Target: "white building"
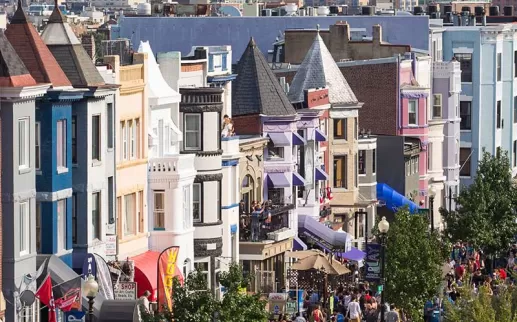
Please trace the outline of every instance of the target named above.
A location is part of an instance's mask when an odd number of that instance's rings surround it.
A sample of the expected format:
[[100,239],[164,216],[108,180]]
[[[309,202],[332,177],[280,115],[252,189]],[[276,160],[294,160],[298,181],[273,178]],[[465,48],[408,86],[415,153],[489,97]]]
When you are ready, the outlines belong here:
[[167,84],[162,75],[148,42],[141,42],[138,52],[148,53],[148,82],[149,116],[148,122],[149,133],[148,200],[150,237],[149,244],[150,250],[162,252],[165,248],[172,246],[180,246],[177,262],[179,267],[183,266],[184,277],[191,269],[194,258],[194,230],[192,218],[192,188],[196,173],[193,154],[180,154],[180,146],[183,140],[183,135],[178,126],[179,122],[179,104],[181,100],[181,95]]

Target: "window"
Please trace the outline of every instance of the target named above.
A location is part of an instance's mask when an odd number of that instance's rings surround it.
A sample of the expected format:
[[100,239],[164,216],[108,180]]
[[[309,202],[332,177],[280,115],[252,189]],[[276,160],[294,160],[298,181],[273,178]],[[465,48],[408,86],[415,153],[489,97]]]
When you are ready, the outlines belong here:
[[185,137],[184,140],[184,144],[185,150],[201,150],[201,114],[184,114],[184,133]]
[[164,135],[165,141],[165,145],[164,149],[167,154],[170,150],[170,139],[169,130],[169,126],[165,126]]
[[471,148],[460,148],[460,176],[464,176],[469,177],[471,176]]
[[114,135],[113,130],[114,116],[113,103],[108,103],[107,106],[107,144],[109,149],[112,149],[114,145]]
[[108,177],[108,216],[109,214],[108,222],[109,224],[113,224],[115,223],[114,202],[114,178],[115,177],[112,176]]
[[74,193],[72,195],[72,242],[73,244],[77,244],[77,199],[77,195],[78,194]]
[[372,173],[376,173],[376,149],[373,149],[372,152]]
[[136,200],[136,195],[137,194],[133,193],[124,196],[124,205],[125,209],[124,222],[124,235],[127,236],[135,234],[135,222]]
[[126,121],[122,121],[121,124],[121,130],[120,128],[122,144],[121,145],[121,160],[126,160],[128,159],[127,140]]
[[335,119],[333,120],[334,124],[334,138],[337,139],[342,139],[347,140],[347,119]]
[[461,117],[460,125],[460,129],[463,130],[471,130],[471,106],[472,102],[470,101],[461,101],[460,104],[460,119]]
[[18,140],[19,144],[18,145],[19,160],[18,166],[19,164],[19,169],[26,169],[30,167],[30,135],[29,131],[30,125],[29,118],[23,118],[18,121],[18,133],[19,137]]
[[193,186],[193,196],[192,200],[193,208],[193,221],[196,222],[201,222],[202,220],[202,197],[201,199],[202,191],[202,184],[200,183],[194,183]]
[[188,186],[184,186],[183,189],[183,223],[184,229],[189,229],[192,225],[190,211],[190,203],[191,205],[190,198],[190,187]]
[[144,222],[143,207],[144,203],[143,198],[144,200],[144,194],[143,190],[138,192],[138,205],[137,209],[138,227],[138,233],[144,233]]
[[244,209],[241,209],[241,212],[243,212],[247,214],[250,213],[251,202],[255,200],[254,194],[255,188],[254,180],[250,175],[246,175],[242,181],[241,188],[241,198],[244,202]]
[[36,249],[38,253],[41,253],[42,249],[41,228],[41,222],[42,224],[41,217],[41,204],[42,203],[38,202],[36,204]]
[[72,116],[72,121],[71,119],[72,127],[72,164],[77,164],[77,116]]
[[195,262],[194,265],[194,270],[200,272],[202,276],[204,276],[207,287],[210,287],[210,266],[209,262]]
[[513,158],[512,163],[513,161],[513,167],[517,167],[517,142],[515,139],[513,142]]
[[267,145],[267,158],[270,159],[283,159],[284,157],[284,147],[276,147],[272,141],[269,141]]
[[139,119],[136,119],[134,122],[135,127],[134,132],[135,130],[135,157],[138,158],[140,157],[140,126]]
[[337,188],[344,188],[346,189],[348,187],[347,182],[347,169],[348,157],[349,156],[346,155],[342,156],[334,156],[334,187]]
[[417,125],[417,108],[418,104],[417,100],[409,100],[408,103],[408,125]]
[[219,221],[222,220],[221,213],[221,181],[217,181],[219,182],[216,182],[216,188],[215,195],[216,193],[217,214],[217,218]]
[[100,192],[96,192],[92,193],[92,239],[101,239],[101,196]]
[[101,159],[101,119],[100,115],[95,115],[93,116],[92,117],[92,160],[100,161]]
[[496,123],[497,129],[500,129],[502,127],[501,110],[501,101],[497,101],[496,108]]
[[356,155],[356,157],[354,159],[354,185],[357,189],[358,185],[358,155]]
[[41,164],[41,136],[40,123],[36,121],[35,126],[35,168],[36,170],[40,170]]
[[359,164],[358,165],[358,170],[359,174],[366,174],[366,151],[364,150],[359,150],[358,153]]
[[154,229],[157,230],[161,230],[165,229],[164,216],[165,218],[165,192],[163,191],[154,191]]
[[129,121],[128,124],[128,128],[130,139],[130,159],[135,159],[136,157],[136,125],[134,121]]
[[20,256],[26,255],[30,253],[30,218],[29,205],[29,201],[24,201],[19,204],[19,214],[20,222],[19,220],[20,227],[19,225],[20,251]]
[[440,94],[434,94],[433,97],[433,118],[441,118],[442,116],[442,95]]
[[57,142],[56,146],[57,154],[57,168],[60,169],[67,168],[67,164],[66,159],[67,159],[66,152],[66,141],[67,143],[66,136],[67,131],[66,128],[66,120],[58,120],[57,122],[56,137]]
[[67,239],[66,233],[67,229],[66,228],[66,199],[62,199],[57,201],[57,216],[58,232],[57,249],[58,251],[65,250],[66,248],[66,237]]
[[432,143],[428,143],[427,152],[427,168],[429,171],[432,167],[431,165],[432,159]]
[[472,54],[468,53],[456,53],[454,56],[459,63],[460,63],[461,73],[461,81],[464,82],[472,82]]
[[356,116],[354,119],[354,138],[357,139],[358,137],[358,120]]
[[502,71],[502,55],[501,53],[497,53],[496,69],[496,73],[497,81],[501,81]]

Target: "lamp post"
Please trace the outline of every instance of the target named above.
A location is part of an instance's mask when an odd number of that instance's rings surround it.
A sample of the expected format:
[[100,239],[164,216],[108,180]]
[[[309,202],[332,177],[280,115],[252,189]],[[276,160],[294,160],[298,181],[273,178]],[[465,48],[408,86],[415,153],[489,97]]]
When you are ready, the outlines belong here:
[[382,263],[381,270],[381,280],[383,287],[381,294],[381,322],[385,322],[385,288],[386,284],[385,277],[385,262],[386,244],[386,240],[387,234],[389,230],[389,223],[384,216],[378,224],[378,229],[381,235],[381,259]]
[[434,230],[434,199],[437,193],[436,189],[434,185],[431,185],[429,188],[428,192],[429,194],[429,205],[431,228],[431,232],[435,231]]
[[89,274],[91,275],[88,275],[87,280],[83,285],[83,295],[88,298],[88,320],[89,322],[93,322],[93,317],[94,309],[93,311],[94,300],[98,293],[99,286],[95,279],[93,275]]

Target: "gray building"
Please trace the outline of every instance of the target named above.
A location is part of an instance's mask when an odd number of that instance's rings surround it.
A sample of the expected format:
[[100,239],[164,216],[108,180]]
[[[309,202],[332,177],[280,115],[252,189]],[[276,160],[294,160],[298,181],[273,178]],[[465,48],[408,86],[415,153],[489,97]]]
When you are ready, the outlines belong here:
[[32,307],[15,307],[16,296],[28,287],[31,280],[25,276],[36,273],[36,219],[34,215],[36,206],[35,142],[35,100],[45,94],[49,84],[38,85],[14,50],[2,31],[0,31],[0,87],[1,147],[1,156],[2,172],[1,180],[2,204],[2,229],[3,239],[2,246],[3,254],[2,259],[3,283],[2,287],[7,301],[6,321],[17,321],[19,316],[28,316],[28,320],[36,320],[36,316]]
[[363,238],[365,229],[368,229],[368,236],[372,236],[370,233],[375,224],[377,208],[375,206],[371,207],[368,205],[374,205],[377,201],[377,193],[376,189],[377,185],[377,138],[365,133],[360,133],[358,139],[358,183],[359,189],[358,204],[364,204],[365,206],[361,211],[366,211],[368,218],[360,218],[359,221],[358,234],[360,235],[354,238]]

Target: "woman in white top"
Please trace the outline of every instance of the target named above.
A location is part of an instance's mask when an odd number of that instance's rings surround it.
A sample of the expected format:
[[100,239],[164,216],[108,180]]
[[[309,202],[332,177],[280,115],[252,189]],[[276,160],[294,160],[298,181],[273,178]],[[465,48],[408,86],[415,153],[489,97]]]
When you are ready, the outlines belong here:
[[348,313],[349,321],[352,322],[361,322],[362,313],[361,310],[360,306],[357,300],[357,299],[354,298],[348,305]]

